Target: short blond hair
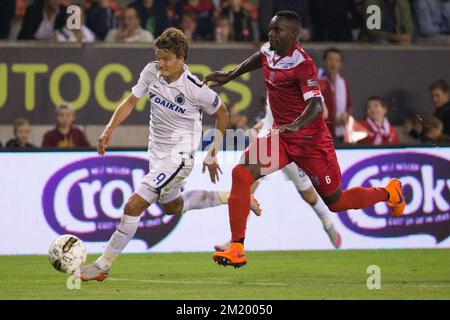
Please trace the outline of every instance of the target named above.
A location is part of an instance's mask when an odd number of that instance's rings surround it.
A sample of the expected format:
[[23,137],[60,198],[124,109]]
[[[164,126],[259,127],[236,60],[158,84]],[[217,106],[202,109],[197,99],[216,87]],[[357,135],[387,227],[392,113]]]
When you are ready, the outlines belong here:
[[56,113],[58,114],[60,110],[66,109],[72,112],[73,113],[75,113],[74,109],[71,105],[67,103],[63,103],[63,104],[57,106],[56,109]]
[[24,118],[16,118],[14,122],[14,126],[13,131],[14,129],[14,134],[16,134],[18,128],[22,126],[27,125],[29,126],[30,124],[28,120]]
[[165,30],[155,41],[155,49],[166,49],[174,53],[178,58],[182,58],[187,59],[188,47],[188,43],[187,39],[181,30],[176,28],[172,27]]
[[443,124],[441,120],[439,118],[435,117],[430,117],[426,119],[425,119],[423,123],[423,133],[426,134],[430,132],[435,129],[440,130],[444,129],[443,128]]

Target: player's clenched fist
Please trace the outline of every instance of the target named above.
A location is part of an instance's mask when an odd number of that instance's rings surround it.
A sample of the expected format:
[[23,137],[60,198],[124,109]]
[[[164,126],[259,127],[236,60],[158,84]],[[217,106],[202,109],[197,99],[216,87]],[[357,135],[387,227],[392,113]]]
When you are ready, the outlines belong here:
[[102,156],[104,155],[105,151],[109,144],[111,140],[112,136],[112,130],[106,129],[105,129],[98,139],[97,150],[98,154]]

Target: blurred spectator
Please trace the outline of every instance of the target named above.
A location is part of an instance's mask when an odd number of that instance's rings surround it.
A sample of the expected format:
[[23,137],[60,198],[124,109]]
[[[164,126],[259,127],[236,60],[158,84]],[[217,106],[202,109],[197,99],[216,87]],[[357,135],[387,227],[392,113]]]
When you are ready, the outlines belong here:
[[228,129],[234,129],[232,130],[240,129],[247,130],[248,128],[247,126],[248,120],[246,116],[241,114],[239,110],[238,109],[237,105],[233,105],[230,109],[229,118]]
[[19,118],[14,121],[14,139],[9,140],[4,147],[9,148],[36,148],[35,146],[28,142],[30,137],[31,129],[29,122],[25,119],[23,118]]
[[[381,30],[375,29],[369,30],[365,24],[363,24],[363,30],[361,34],[360,40],[381,43],[387,43],[410,44],[413,36],[414,29],[410,4],[408,0],[365,0],[365,8],[371,5],[376,5],[380,7],[381,11]],[[366,12],[366,22],[368,18],[368,14]]]
[[218,43],[226,43],[232,41],[233,41],[233,37],[232,28],[229,18],[225,16],[219,16],[216,21],[215,34],[215,41]]
[[403,143],[405,143],[412,140],[413,141],[417,141],[419,140],[423,130],[423,122],[421,118],[417,116],[413,118],[409,117],[404,120],[402,124],[402,138],[399,140]]
[[403,121],[402,125],[402,129],[398,134],[398,138],[400,143],[402,144],[409,145],[417,144],[420,142],[416,139],[418,138],[413,137],[414,123],[414,122],[413,118],[407,118]]
[[82,147],[86,147],[90,146],[84,133],[79,129],[73,126],[75,119],[75,113],[69,105],[65,104],[58,107],[57,110],[57,122],[56,127],[52,130],[45,133],[43,140],[42,147],[56,147],[61,148]]
[[268,106],[267,105],[267,93],[264,94],[264,95],[260,97],[260,105],[259,103],[260,108],[259,112],[254,119],[254,122],[257,124],[263,120],[266,116]]
[[442,121],[444,128],[444,132],[446,135],[450,135],[450,88],[448,83],[444,80],[438,80],[431,84],[429,88],[432,100],[436,107],[434,114],[434,116]]
[[363,139],[356,142],[359,144],[381,145],[392,144],[399,144],[398,138],[393,127],[390,124],[386,116],[388,107],[384,99],[380,97],[371,97],[367,100],[366,107],[366,120],[359,122],[367,131],[368,135]]
[[443,0],[412,0],[413,11],[417,20],[418,34],[425,39],[423,41],[430,42],[445,43],[450,44],[450,1],[447,1],[447,7]]
[[354,15],[352,18],[352,36],[355,41],[359,39],[360,38],[361,30],[362,30],[365,23],[366,23],[365,16],[366,7],[365,6],[365,0],[355,0],[355,10]]
[[443,130],[444,128],[443,124],[438,118],[434,117],[430,117],[424,121],[424,127],[423,132],[421,138],[421,143],[429,143],[434,145],[445,144],[450,144],[450,136],[444,134]]
[[49,40],[54,38],[55,34],[55,30],[62,28],[66,22],[66,7],[62,4],[62,0],[35,0],[32,4],[27,7],[25,15],[23,19],[22,26],[17,39],[28,40]]
[[141,26],[143,29],[148,31],[156,37],[158,37],[168,26],[168,22],[167,11],[169,3],[169,0],[138,0],[131,3],[128,7],[132,7],[136,9],[139,15]]
[[232,31],[234,41],[253,41],[254,39],[253,31],[252,26],[252,21],[249,12],[242,7],[243,0],[227,0],[223,5],[220,15],[223,16],[228,17],[233,29],[233,33]]
[[328,110],[328,115],[327,124],[330,131],[337,143],[344,143],[344,136],[345,126],[351,113],[351,98],[350,89],[348,83],[341,74],[343,55],[339,49],[335,48],[329,48],[324,51],[323,57],[324,69],[319,69],[319,77],[321,90]]
[[312,41],[319,41],[346,42],[354,40],[353,39],[351,31],[356,15],[356,7],[355,0],[315,0],[309,2],[313,33]]
[[122,25],[120,29],[113,29],[109,31],[107,36],[105,40],[107,42],[139,42],[148,43],[153,42],[154,38],[152,34],[148,31],[141,28],[139,16],[135,8],[129,6],[124,12],[122,18]]
[[81,11],[81,29],[72,29],[70,30],[65,26],[56,32],[56,40],[59,42],[70,42],[89,43],[95,41],[95,35],[85,24],[85,13],[83,8],[80,5]]
[[11,29],[11,25],[15,14],[16,2],[16,0],[1,0],[0,3],[0,39],[8,39],[10,34]]
[[177,25],[181,25],[182,16],[187,13],[193,13],[196,17],[196,26],[197,24],[196,33],[201,39],[206,40],[213,40],[214,24],[213,5],[211,0],[180,0],[175,3],[174,9],[175,21]]
[[278,11],[285,10],[290,10],[294,11],[300,15],[302,19],[302,28],[300,36],[300,40],[310,40],[311,29],[310,22],[310,17],[308,5],[308,0],[265,0],[259,2],[259,8],[258,21],[260,36],[260,41],[268,41],[268,26],[271,19]]
[[183,32],[189,42],[202,40],[201,36],[197,33],[197,24],[196,15],[192,13],[185,13],[182,18],[179,27]]
[[113,29],[118,27],[118,23],[115,12],[109,5],[107,0],[94,0],[91,5],[86,11],[86,25],[89,29],[93,31],[95,35],[97,40],[104,40],[109,31]]

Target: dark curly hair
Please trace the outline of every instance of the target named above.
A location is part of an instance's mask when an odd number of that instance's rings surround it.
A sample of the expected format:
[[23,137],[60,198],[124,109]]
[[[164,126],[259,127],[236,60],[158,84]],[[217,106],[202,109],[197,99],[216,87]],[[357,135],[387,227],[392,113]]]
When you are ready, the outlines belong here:
[[183,57],[186,61],[188,50],[188,42],[185,36],[182,31],[176,28],[171,27],[165,30],[155,41],[155,49],[166,49],[174,53],[178,58]]

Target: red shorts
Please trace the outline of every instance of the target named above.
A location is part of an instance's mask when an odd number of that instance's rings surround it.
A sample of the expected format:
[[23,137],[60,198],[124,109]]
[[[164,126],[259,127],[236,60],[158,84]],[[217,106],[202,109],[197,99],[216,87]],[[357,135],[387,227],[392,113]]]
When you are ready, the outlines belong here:
[[319,195],[327,197],[334,194],[341,186],[341,172],[337,159],[332,138],[328,134],[318,138],[298,136],[297,134],[278,134],[255,139],[244,152],[245,162],[249,164],[262,164],[261,175],[264,176],[279,170],[290,163],[293,162],[304,171],[310,178]]

